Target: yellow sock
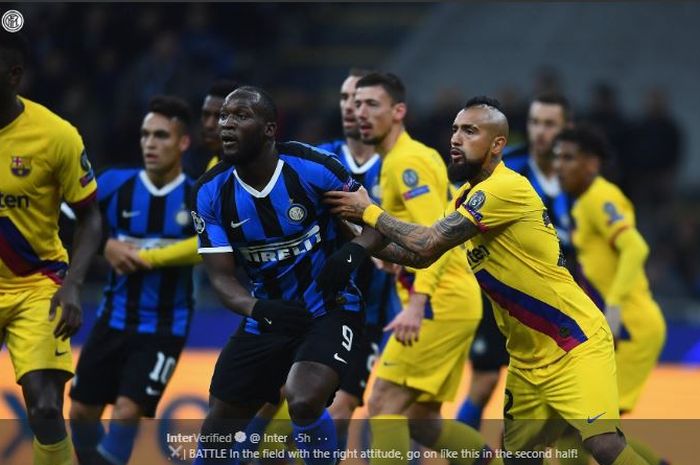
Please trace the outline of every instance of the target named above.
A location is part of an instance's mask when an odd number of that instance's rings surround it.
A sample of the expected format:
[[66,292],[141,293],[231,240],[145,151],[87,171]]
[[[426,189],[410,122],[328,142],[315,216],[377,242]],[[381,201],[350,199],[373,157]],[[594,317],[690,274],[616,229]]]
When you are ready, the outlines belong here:
[[398,451],[401,458],[395,457],[373,457],[369,460],[370,465],[395,465],[408,463],[408,453],[410,449],[410,434],[408,421],[407,417],[400,415],[379,415],[370,418],[371,432],[371,448],[375,451],[389,452],[392,451]]
[[584,449],[582,439],[578,433],[571,433],[563,436],[557,440],[555,445],[557,450],[564,452],[575,451],[574,456],[569,458],[558,457],[560,465],[588,465],[590,460],[590,456],[586,450]]
[[627,438],[628,445],[632,447],[636,453],[642,457],[651,465],[660,465],[662,462],[662,458],[657,455],[650,447],[643,443],[633,438]]
[[653,465],[648,463],[645,459],[635,452],[635,450],[629,445],[627,445],[614,461],[612,465]]
[[[487,463],[490,465],[500,465],[504,462],[500,458],[496,458],[480,433],[469,426],[457,421],[449,420],[444,420],[442,424],[441,432],[436,442],[432,448],[436,451],[445,449],[459,453],[457,457],[451,457],[449,460],[450,464],[465,465],[472,465],[476,463]],[[490,455],[493,459],[489,462],[484,462],[483,459]],[[466,450],[470,452],[466,457],[462,457],[462,450]]]
[[33,443],[33,447],[34,465],[72,465],[72,445],[70,439],[67,437],[57,443],[47,445],[41,444],[35,437]]

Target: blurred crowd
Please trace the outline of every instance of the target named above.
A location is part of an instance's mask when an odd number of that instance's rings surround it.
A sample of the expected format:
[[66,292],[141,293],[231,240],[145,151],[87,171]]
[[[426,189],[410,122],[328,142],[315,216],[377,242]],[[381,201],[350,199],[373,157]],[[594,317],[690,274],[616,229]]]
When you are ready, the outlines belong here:
[[[318,93],[319,88],[339,85],[340,81],[333,73],[320,74],[327,82],[315,83],[310,76],[318,77],[319,73],[288,72],[280,58],[292,43],[324,41],[318,30],[305,24],[303,9],[291,4],[89,4],[49,4],[17,5],[24,15],[33,55],[28,71],[23,94],[51,108],[77,126],[84,137],[92,162],[98,169],[117,164],[139,164],[138,129],[146,104],[152,95],[167,93],[182,96],[198,111],[204,94],[214,78],[227,77],[269,88],[281,109],[280,137],[317,143],[341,136],[336,101]],[[635,203],[640,228],[650,243],[652,253],[647,267],[656,293],[700,299],[700,216],[693,202],[678,195],[675,182],[683,154],[684,137],[662,88],[651,89],[639,98],[644,110],[635,114],[624,113],[617,99],[615,84],[601,82],[591,83],[590,96],[585,102],[573,102],[575,120],[595,123],[607,134],[616,158],[608,173]],[[432,108],[409,111],[408,129],[419,139],[447,154],[451,122],[456,110],[468,96],[465,90],[445,89],[438,94]],[[526,96],[514,88],[504,88],[498,94],[511,122],[511,144],[526,143],[525,129],[529,97],[547,90],[565,91],[555,69],[542,67]]]

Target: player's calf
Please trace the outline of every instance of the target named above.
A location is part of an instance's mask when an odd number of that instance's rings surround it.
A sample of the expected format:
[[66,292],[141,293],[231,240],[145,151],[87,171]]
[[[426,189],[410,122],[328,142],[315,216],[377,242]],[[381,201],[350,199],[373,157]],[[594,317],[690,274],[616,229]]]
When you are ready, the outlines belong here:
[[584,441],[584,445],[599,464],[604,465],[648,465],[648,463],[631,448],[626,443],[624,437],[621,433],[604,433],[589,438]]

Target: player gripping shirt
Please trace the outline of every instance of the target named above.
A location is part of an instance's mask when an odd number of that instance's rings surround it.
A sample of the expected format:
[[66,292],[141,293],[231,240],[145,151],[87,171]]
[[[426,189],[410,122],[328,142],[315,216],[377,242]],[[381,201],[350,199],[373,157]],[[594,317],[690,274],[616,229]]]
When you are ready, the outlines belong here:
[[[184,345],[188,333],[193,310],[192,266],[173,266],[121,276],[111,269],[98,312],[98,319],[84,347],[77,368],[78,378],[71,391],[71,397],[87,404],[100,404],[113,403],[118,396],[126,396],[143,406],[146,416],[153,416],[160,398]],[[153,249],[163,247],[194,235],[188,203],[194,183],[183,174],[160,188],[153,185],[145,171],[138,169],[110,169],[99,176],[98,200],[111,237],[132,243],[144,249]]]
[[[409,294],[415,292],[429,295],[418,342],[409,347],[403,346],[393,337],[389,340],[378,366],[377,376],[387,380],[421,390],[425,393],[419,400],[451,401],[456,395],[468,349],[482,314],[481,295],[473,275],[469,272],[463,251],[456,249],[448,252],[425,271],[406,268],[400,274],[397,287],[403,306],[408,302]],[[444,162],[436,151],[413,139],[404,131],[383,161],[380,184],[382,208],[397,218],[422,225],[429,225],[441,218],[448,202],[450,187]]]
[[661,311],[651,295],[648,282],[643,269],[634,269],[627,273],[618,271],[621,264],[618,241],[627,239],[624,234],[636,230],[633,205],[617,187],[599,175],[589,187],[577,200],[572,211],[575,228],[572,235],[582,273],[579,277],[581,286],[603,312],[607,305],[620,305],[623,325],[617,342],[616,353],[620,402],[620,410],[629,411],[634,407],[640,395],[644,382],[655,365],[664,343],[665,325]]
[[[470,240],[467,257],[480,285],[493,305],[498,326],[506,337],[510,361],[506,390],[505,419],[510,420],[548,420],[564,418],[580,431],[584,439],[603,432],[615,431],[619,418],[612,338],[603,315],[580,289],[563,265],[557,236],[543,203],[526,179],[500,163],[489,178],[471,188],[467,183],[456,194],[456,209],[482,232]],[[506,431],[505,443],[508,450],[520,450],[545,444],[557,437],[562,425],[556,423],[516,422]],[[541,426],[543,431],[532,431]]]
[[0,190],[0,335],[4,332],[6,344],[11,355],[17,381],[30,370],[55,369],[73,373],[69,340],[56,339],[53,334],[55,323],[47,319],[49,302],[61,283],[68,267],[68,256],[58,236],[58,222],[59,206],[63,198],[76,209],[93,200],[96,190],[96,182],[81,138],[75,128],[43,106],[18,96],[25,109],[12,123],[0,130],[0,168],[2,172]]

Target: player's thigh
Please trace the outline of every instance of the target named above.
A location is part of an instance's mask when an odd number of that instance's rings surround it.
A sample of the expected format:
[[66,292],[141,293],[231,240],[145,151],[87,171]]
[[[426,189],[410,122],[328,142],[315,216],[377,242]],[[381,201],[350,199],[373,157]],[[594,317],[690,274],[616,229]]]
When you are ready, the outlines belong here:
[[506,382],[504,402],[504,447],[511,452],[537,450],[541,450],[549,444],[557,434],[556,429],[564,429],[566,425],[556,413],[547,406],[545,399],[539,388],[537,380],[537,373],[533,370],[523,370],[513,367],[509,367]]
[[489,301],[484,298],[484,310],[482,319],[476,331],[469,353],[469,358],[474,371],[491,372],[496,372],[500,371],[501,367],[507,366],[509,361],[509,356],[507,351],[505,338],[498,328]]
[[[341,381],[340,390],[338,394],[342,392],[347,395],[344,397],[355,399],[354,403],[355,407],[363,405],[363,399],[368,379],[372,369],[380,354],[380,347],[383,334],[381,327],[367,326],[364,332],[365,336],[358,345],[358,349],[355,353],[348,372]],[[349,405],[349,400],[342,405]]]
[[73,380],[69,396],[75,401],[91,406],[112,404],[116,401],[124,365],[126,361],[129,348],[129,337],[127,333],[111,328],[104,322],[98,320],[91,330],[86,341],[81,350],[76,369],[76,375]]
[[580,432],[583,439],[604,433],[616,432],[619,427],[619,407],[616,370],[612,337],[607,325],[604,325],[584,343],[578,346],[556,363],[549,367],[550,373],[543,388],[548,406],[554,410],[572,426]]
[[421,326],[418,341],[411,346],[403,346],[392,336],[378,362],[376,376],[400,385],[404,385],[423,392],[419,399],[421,401],[452,401],[459,386],[468,350],[479,320],[464,320],[446,321],[424,320]]
[[[122,371],[119,386],[119,397],[126,397],[139,406],[146,417],[153,417],[159,402],[174,371],[185,343],[185,338],[171,335],[141,334],[132,334],[128,353]],[[131,405],[124,401],[124,412],[130,412],[136,411]]]
[[217,359],[210,387],[210,394],[215,398],[227,403],[244,404],[253,402],[262,404],[266,402],[277,404],[280,400],[280,390],[284,383],[292,364],[295,351],[299,343],[298,339],[283,334],[271,333],[252,334],[245,331],[245,323],[243,323],[237,332],[228,342]]
[[72,355],[69,340],[56,339],[53,333],[61,315],[61,308],[58,308],[56,317],[53,321],[49,321],[50,300],[57,290],[56,286],[41,286],[13,294],[13,307],[11,316],[6,320],[4,328],[5,340],[14,368],[17,382],[21,379],[23,375],[31,371],[48,369],[66,371],[70,377],[73,373]]

